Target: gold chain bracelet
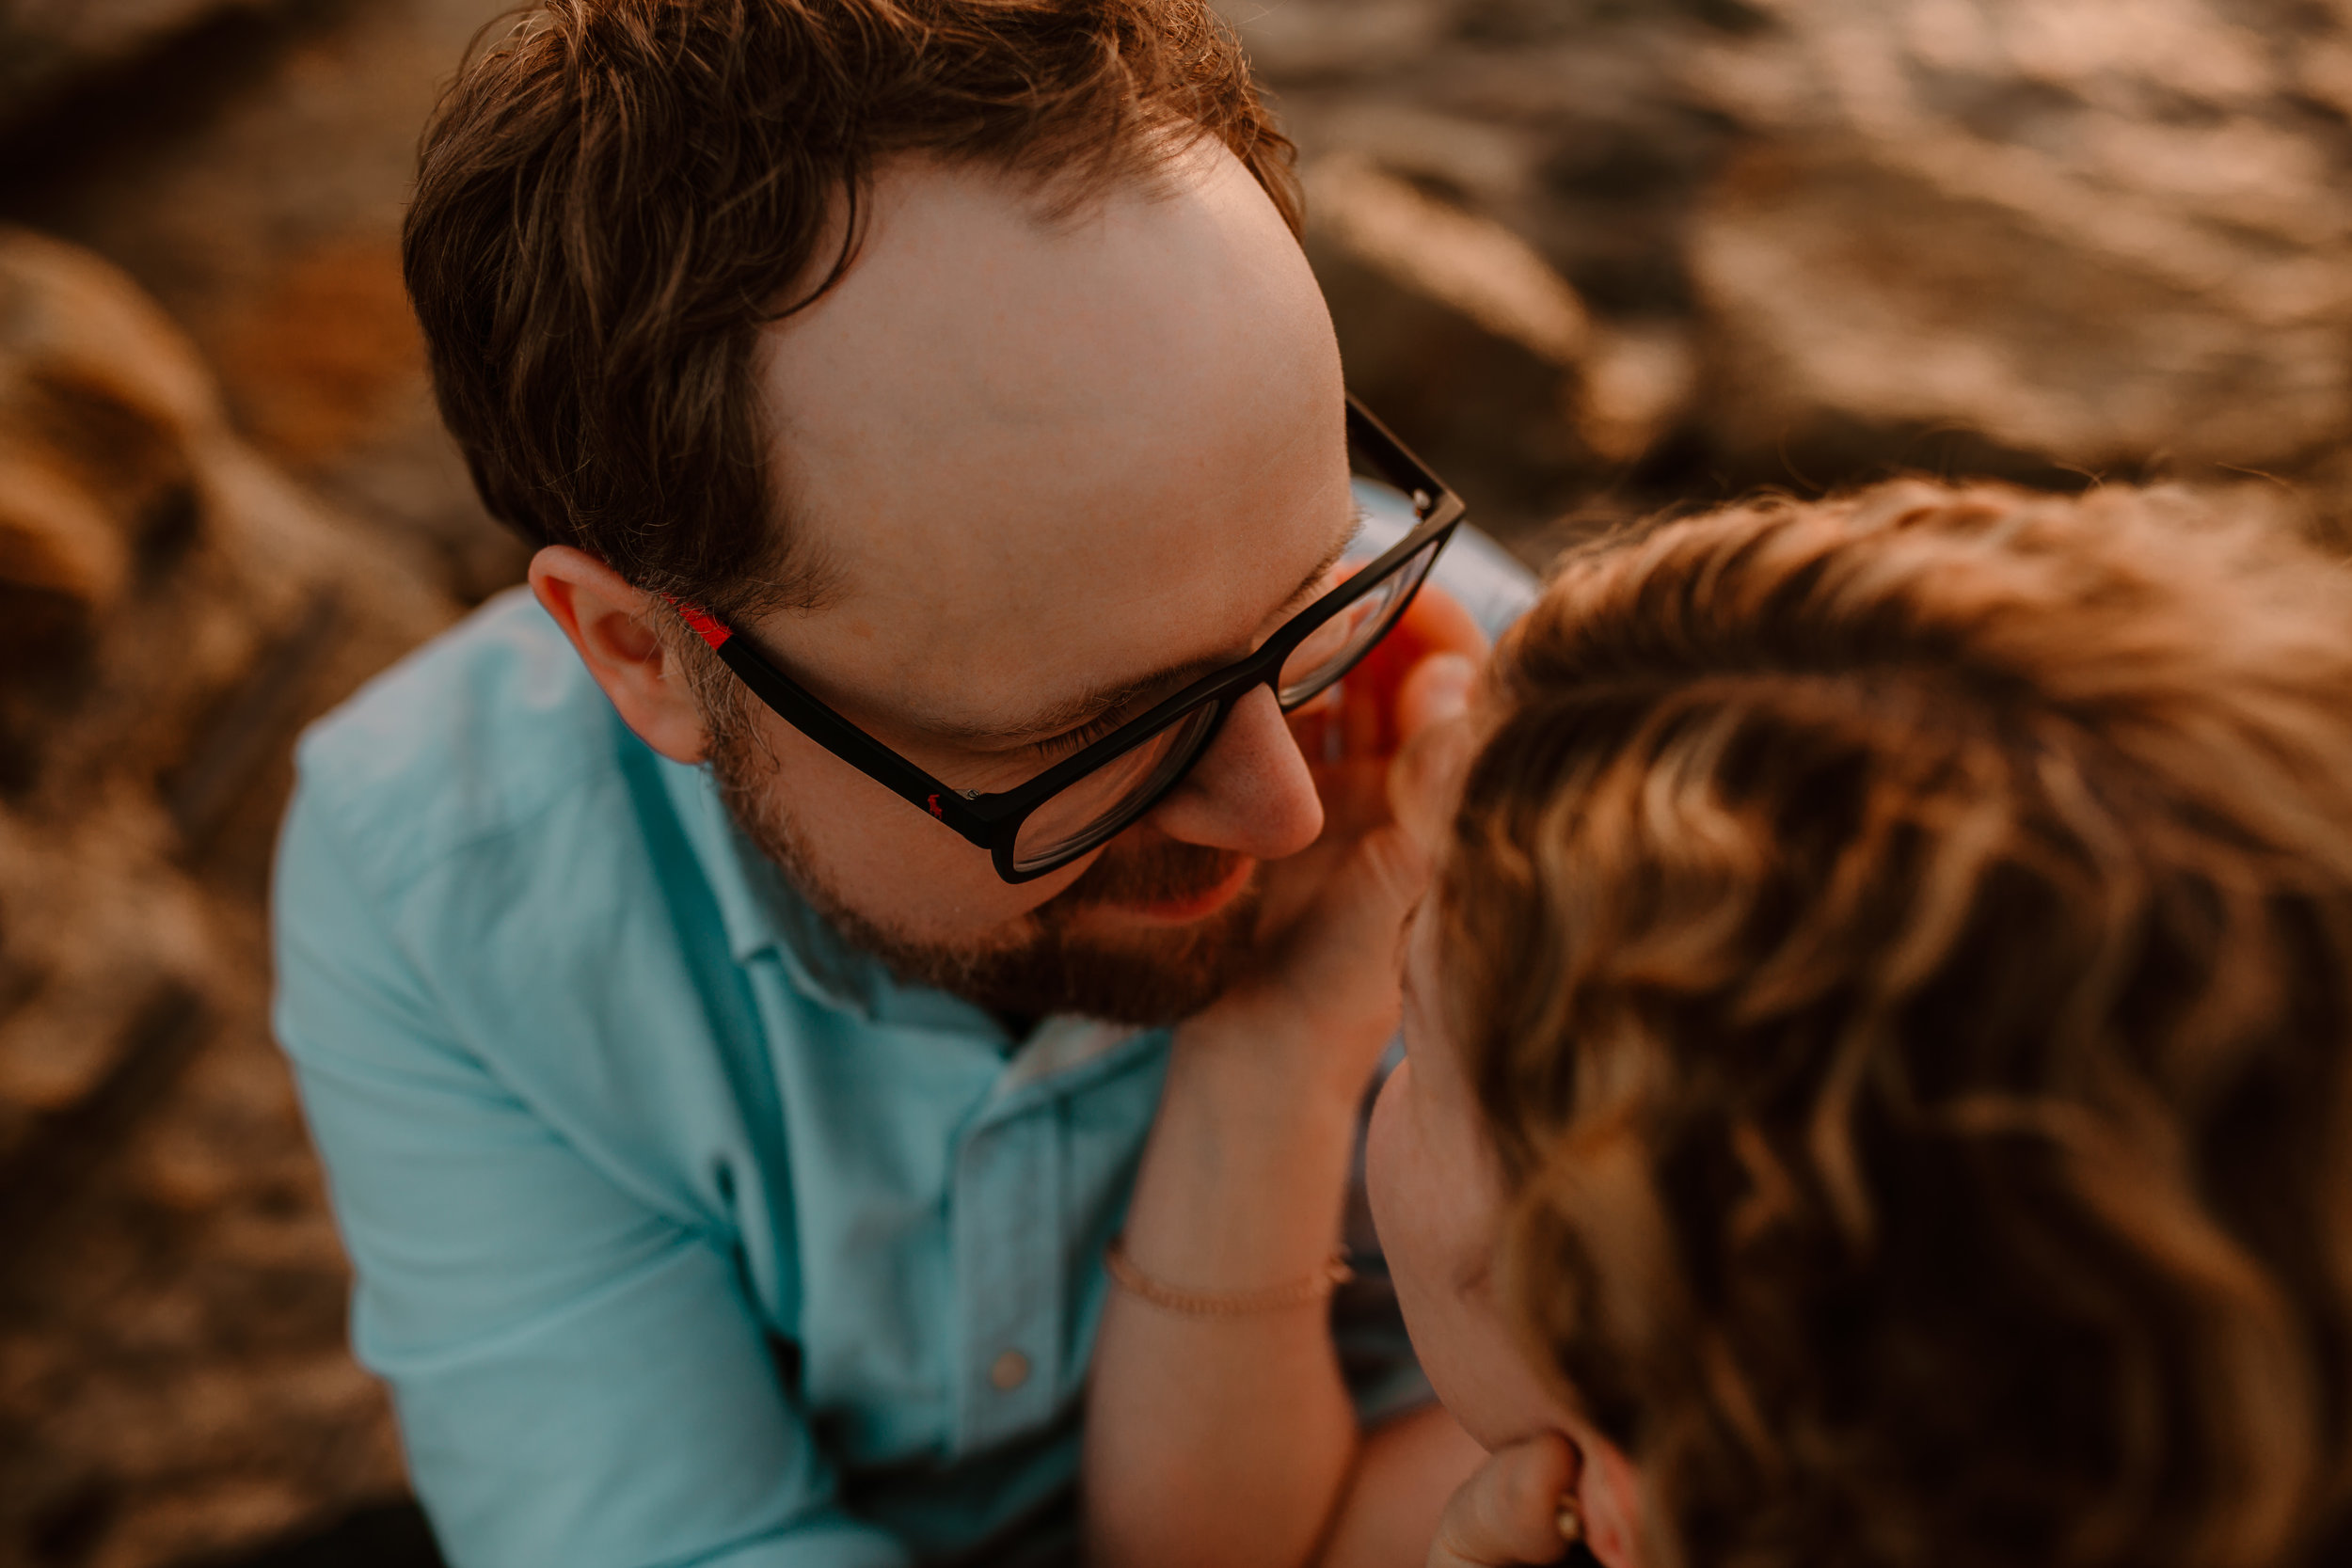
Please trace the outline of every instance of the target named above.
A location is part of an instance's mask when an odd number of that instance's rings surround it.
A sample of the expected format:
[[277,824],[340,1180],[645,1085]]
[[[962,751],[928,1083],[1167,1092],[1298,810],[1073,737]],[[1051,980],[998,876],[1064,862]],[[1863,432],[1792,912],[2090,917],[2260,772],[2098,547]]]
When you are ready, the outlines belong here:
[[1344,1248],[1336,1252],[1312,1276],[1291,1283],[1251,1291],[1210,1291],[1183,1288],[1163,1283],[1143,1273],[1126,1254],[1123,1237],[1114,1240],[1104,1253],[1106,1270],[1116,1286],[1147,1304],[1180,1316],[1210,1318],[1245,1315],[1309,1305],[1327,1299],[1334,1290],[1356,1277]]

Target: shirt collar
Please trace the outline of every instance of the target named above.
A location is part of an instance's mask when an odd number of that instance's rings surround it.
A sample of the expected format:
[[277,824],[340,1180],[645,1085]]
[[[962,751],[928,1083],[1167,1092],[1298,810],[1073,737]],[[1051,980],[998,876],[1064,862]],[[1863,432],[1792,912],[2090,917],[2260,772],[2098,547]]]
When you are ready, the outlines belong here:
[[1124,1043],[1155,1031],[1080,1018],[1058,1017],[1042,1020],[1025,1041],[1015,1042],[987,1011],[934,988],[903,985],[878,959],[849,945],[737,825],[707,768],[656,760],[685,838],[713,894],[733,960],[741,965],[771,956],[796,990],[821,1005],[870,1023],[983,1038],[1009,1062],[990,1101],[998,1109],[1035,1087],[1115,1054]]

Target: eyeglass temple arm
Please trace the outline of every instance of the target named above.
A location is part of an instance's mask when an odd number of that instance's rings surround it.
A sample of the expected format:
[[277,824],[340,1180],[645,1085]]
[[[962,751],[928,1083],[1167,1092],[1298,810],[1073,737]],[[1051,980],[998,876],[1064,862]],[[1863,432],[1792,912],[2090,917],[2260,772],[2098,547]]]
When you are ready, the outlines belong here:
[[1427,488],[1433,495],[1443,488],[1430,472],[1375,416],[1350,393],[1346,404],[1346,420],[1351,437],[1388,469],[1392,480],[1410,478],[1418,486]]
[[708,612],[673,596],[664,595],[685,622],[756,695],[810,739],[939,820],[979,847],[993,848],[996,836],[990,824],[970,809],[963,795],[913,765],[835,713]]

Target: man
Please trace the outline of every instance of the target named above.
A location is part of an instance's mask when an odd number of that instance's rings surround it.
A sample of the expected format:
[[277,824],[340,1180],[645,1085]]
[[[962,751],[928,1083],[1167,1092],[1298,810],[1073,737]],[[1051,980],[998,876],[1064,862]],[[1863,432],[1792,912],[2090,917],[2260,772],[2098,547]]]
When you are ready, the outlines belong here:
[[[1384,489],[1351,482],[1340,368],[1324,309],[1287,219],[1286,150],[1227,37],[1195,0],[564,0],[533,13],[463,73],[430,131],[405,241],[437,391],[491,508],[541,546],[532,594],[495,601],[309,736],[284,835],[277,901],[278,1012],[358,1275],[353,1333],[362,1357],[391,1383],[419,1492],[457,1564],[880,1563],[1066,1552],[1096,1322],[1147,1133],[1162,1211],[1120,1258],[1117,1451],[1089,1458],[1111,1503],[1092,1527],[1104,1560],[1305,1561],[1349,1487],[1376,1490],[1394,1527],[1330,1544],[1332,1560],[1418,1560],[1449,1487],[1476,1459],[1420,1393],[1405,1352],[1376,1339],[1336,1344],[1324,1307],[1359,1099],[1371,1066],[1279,1029],[1250,1040],[1254,1001],[1301,978],[1263,965],[1292,913],[1343,897],[1393,715],[1353,664],[1405,601],[1459,507],[1376,432],[1356,421]],[[1353,578],[1360,497],[1401,507],[1398,546]],[[1477,634],[1422,599],[1424,641],[1469,646]],[[1442,706],[1445,660],[1415,676],[1415,705]]]

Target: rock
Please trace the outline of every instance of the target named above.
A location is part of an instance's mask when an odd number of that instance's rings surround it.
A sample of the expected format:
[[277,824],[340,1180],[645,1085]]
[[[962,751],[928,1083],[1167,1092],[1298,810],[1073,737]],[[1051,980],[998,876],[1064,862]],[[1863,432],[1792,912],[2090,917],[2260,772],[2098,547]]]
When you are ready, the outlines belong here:
[[0,229],[0,473],[31,481],[0,483],[0,616],[11,641],[0,675],[0,1559],[156,1564],[276,1531],[398,1487],[388,1409],[342,1348],[342,1304],[348,1281],[283,1065],[269,1040],[262,889],[297,727],[454,613],[410,557],[328,509],[263,462],[228,426],[209,373],[184,337],[121,273],[87,252],[18,230]]
[[1691,333],[1681,324],[1669,320],[1621,323],[1593,331],[1573,411],[1575,423],[1586,446],[1604,462],[1627,466],[1643,458],[1686,416],[1693,402],[1699,372],[1697,351]]
[[[469,602],[518,580],[528,552],[482,511],[461,457],[432,408],[421,337],[409,313],[399,273],[398,234],[423,119],[475,31],[506,8],[505,0],[368,0],[363,4],[257,0],[250,19],[225,18],[18,129],[0,148],[0,218],[76,242],[123,266],[193,340],[220,386],[230,421],[267,460],[345,514],[430,562],[444,581]],[[82,0],[36,0],[63,9]]]
[[1743,125],[1749,143],[1700,207],[1690,244],[1720,400],[1712,411],[1720,438],[1735,451],[1802,450],[1821,430],[1874,426],[1892,450],[1905,429],[1954,425],[2057,464],[2097,469],[2145,463],[2296,467],[2316,459],[2352,426],[2352,189],[2343,123],[2311,114],[2302,96],[2333,90],[2352,40],[2352,9],[2310,7],[2288,12],[2233,0],[1772,0],[1772,29],[1701,53],[1690,71],[1693,88]]
[[[262,749],[289,741],[298,711],[240,715],[236,696],[269,673],[273,652],[327,594],[352,604],[381,647],[405,645],[447,618],[441,598],[352,526],[336,522],[266,468],[228,432],[209,379],[186,341],[119,272],[83,252],[21,230],[0,230],[0,469],[22,482],[0,487],[0,606],[39,606],[42,613],[7,615],[11,656],[0,669],[0,962],[16,981],[0,1012],[0,1101],[54,1113],[94,1090],[151,993],[166,983],[208,988],[210,910],[183,865],[262,768]],[[335,650],[308,650],[323,667]]]
[[1551,549],[1558,514],[1632,511],[1653,453],[1686,430],[1700,381],[1683,267],[1684,222],[1728,129],[1718,114],[1684,103],[1675,73],[1692,47],[1692,13],[1737,10],[1724,0],[1627,8],[1597,0],[1424,0],[1416,8],[1234,1],[1226,7],[1309,166],[1309,240],[1357,389],[1470,501],[1474,520],[1537,562]]
[[1335,156],[1308,166],[1308,252],[1332,308],[1345,370],[1352,388],[1398,430],[1441,475],[1476,473],[1482,521],[1540,517],[1579,453],[1570,416],[1577,372],[1590,337],[1590,322],[1573,289],[1511,230],[1354,157]]
[[0,0],[0,129],[44,108],[83,78],[125,64],[175,37],[223,14],[260,9],[271,0]]
[[1303,109],[1289,117],[1290,128],[1315,145],[1341,150],[1333,155],[1372,164],[1423,189],[1440,192],[1457,205],[1490,216],[1526,199],[1536,179],[1542,144],[1524,130],[1461,114],[1350,96],[1322,110]]
[[119,272],[88,265],[69,248],[20,232],[0,234],[0,600],[16,613],[0,612],[1,632],[20,659],[40,657],[38,637],[58,616],[84,626],[111,608],[128,587],[137,564],[184,546],[195,494],[185,449],[194,431],[219,422],[218,405],[192,353],[149,302]]
[[1311,223],[1356,260],[1396,280],[1400,286],[1461,314],[1480,329],[1564,372],[1578,364],[1585,346],[1590,325],[1576,293],[1525,241],[1500,225],[1430,196],[1357,158],[1337,155],[1311,168],[1306,175]]
[[1252,0],[1221,0],[1221,9],[1245,34],[1254,65],[1272,77],[1288,80],[1348,74],[1404,66],[1425,56],[1441,39],[1451,19],[1443,7],[1427,0],[1288,0],[1262,4]]
[[1466,475],[1482,525],[1511,537],[1547,519],[1596,468],[1622,467],[1643,458],[1689,411],[1697,383],[1697,358],[1689,332],[1670,319],[1597,323],[1571,284],[1527,241],[1506,226],[1400,176],[1397,166],[1456,175],[1441,182],[1452,190],[1479,185],[1499,198],[1523,171],[1510,157],[1511,141],[1431,118],[1392,128],[1373,143],[1388,149],[1387,166],[1354,152],[1331,154],[1307,166],[1308,250],[1331,305],[1350,383],[1443,473]]
[[[1579,294],[1589,324],[1565,392],[1518,335],[1460,315],[1395,261],[1373,268],[1324,231],[1314,243],[1353,371],[1396,423],[1532,559],[1587,528],[1769,483],[1824,488],[1917,466],[2066,485],[2106,471],[2208,480],[2220,469],[2256,467],[2312,489],[2314,514],[2344,503],[2340,451],[2352,408],[2352,4],[2234,0],[1429,0],[1414,24],[1381,6],[1336,22],[1329,4],[1233,2],[1229,9],[1302,148],[1317,162],[1353,159],[1517,236]],[[1535,437],[1535,414],[1565,400],[1570,415]],[[1542,525],[1545,510],[1577,515],[1561,529]]]

